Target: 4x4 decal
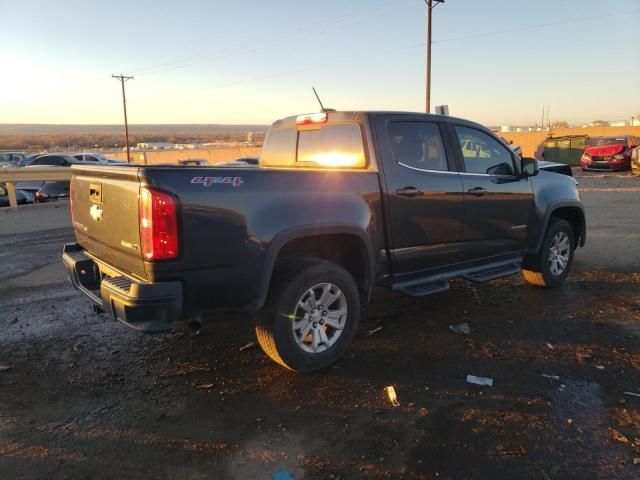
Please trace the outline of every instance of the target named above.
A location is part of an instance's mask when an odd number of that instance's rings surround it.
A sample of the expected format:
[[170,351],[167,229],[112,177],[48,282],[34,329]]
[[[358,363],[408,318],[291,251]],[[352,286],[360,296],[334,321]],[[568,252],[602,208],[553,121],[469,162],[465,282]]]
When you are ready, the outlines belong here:
[[208,176],[204,177],[200,176],[196,176],[191,179],[190,183],[195,184],[201,184],[206,187],[210,187],[214,184],[230,184],[236,187],[240,186],[243,182],[242,177],[212,177]]

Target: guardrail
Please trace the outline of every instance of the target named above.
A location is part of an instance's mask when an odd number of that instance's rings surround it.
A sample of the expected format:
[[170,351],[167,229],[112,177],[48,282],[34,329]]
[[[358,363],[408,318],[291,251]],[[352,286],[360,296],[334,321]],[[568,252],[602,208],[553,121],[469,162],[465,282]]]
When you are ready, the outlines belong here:
[[10,167],[6,168],[0,168],[0,183],[6,184],[10,207],[17,208],[17,201],[15,191],[15,183],[29,181],[57,181],[70,180],[72,173],[71,167]]

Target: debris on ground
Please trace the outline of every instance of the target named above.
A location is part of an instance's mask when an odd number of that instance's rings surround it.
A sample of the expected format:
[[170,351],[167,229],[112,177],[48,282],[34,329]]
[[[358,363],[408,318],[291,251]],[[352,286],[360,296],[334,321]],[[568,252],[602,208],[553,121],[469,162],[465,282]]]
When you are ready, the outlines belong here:
[[493,380],[492,378],[473,376],[475,375],[467,375],[466,380],[469,383],[484,386],[492,386],[493,384]]
[[625,435],[618,431],[614,429],[612,429],[612,438],[617,441],[624,444],[628,444],[629,440]]
[[549,349],[553,350],[555,348],[553,344],[549,343],[546,343],[546,347]]
[[640,465],[640,457],[637,457],[633,458],[633,464],[636,465]]
[[469,325],[467,324],[469,323],[460,323],[462,324],[454,325],[449,325],[449,328],[452,332],[462,334],[468,335],[471,334],[471,330]]
[[583,352],[579,352],[577,353],[576,354],[576,358],[577,358],[579,362],[583,362],[585,360],[592,358],[592,355],[588,353]]
[[400,405],[400,404],[397,399],[397,395],[394,387],[392,386],[386,386],[385,389],[387,393],[389,400],[394,407],[396,407]]
[[249,350],[254,348],[257,346],[257,342],[253,341],[246,344],[241,347],[240,347],[239,351],[241,352]]
[[542,374],[543,377],[546,378],[554,380],[560,380],[560,377],[558,375]]
[[12,367],[8,365],[0,364],[0,372],[3,372],[8,371],[12,369]]
[[376,333],[382,330],[383,328],[384,327],[380,326],[368,331],[366,336],[368,337],[371,336]]
[[630,392],[631,391],[626,391],[622,393],[625,395],[626,395],[640,398],[640,393]]
[[596,365],[595,368],[599,370],[604,370],[605,368],[605,366],[601,365]]
[[285,470],[280,470],[282,471],[275,472],[272,476],[272,480],[295,480],[295,479],[289,472]]
[[214,384],[203,384],[199,385],[195,385],[197,386],[194,388],[203,389],[209,389],[213,388]]

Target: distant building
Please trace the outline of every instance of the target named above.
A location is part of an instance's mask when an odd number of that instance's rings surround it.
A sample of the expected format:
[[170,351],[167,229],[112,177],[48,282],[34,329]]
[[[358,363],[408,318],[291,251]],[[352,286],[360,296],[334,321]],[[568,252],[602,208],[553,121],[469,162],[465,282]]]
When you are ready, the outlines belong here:
[[640,115],[635,116],[631,117],[630,122],[630,126],[640,126]]
[[611,122],[610,121],[609,126],[616,127],[622,127],[626,126],[626,122],[624,121],[614,121],[616,122]]
[[136,144],[136,148],[142,150],[158,150],[171,149],[174,144],[169,142],[142,142]]

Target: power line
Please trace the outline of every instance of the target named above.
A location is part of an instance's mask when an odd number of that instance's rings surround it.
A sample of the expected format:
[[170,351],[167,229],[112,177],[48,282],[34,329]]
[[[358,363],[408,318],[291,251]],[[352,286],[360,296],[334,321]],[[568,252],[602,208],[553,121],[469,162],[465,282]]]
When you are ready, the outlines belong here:
[[549,26],[572,23],[589,20],[598,19],[614,16],[623,15],[640,12],[640,8],[634,10],[596,15],[552,22],[508,29],[499,31],[487,32],[483,32],[445,39],[432,42],[435,44],[444,43],[448,42],[494,35],[498,35],[508,33],[518,32],[526,30],[541,28]]
[[327,28],[328,23],[342,20],[364,12],[369,13],[376,9],[383,8],[391,4],[399,5],[395,0],[388,0],[373,6],[370,5],[364,8],[355,9],[347,13],[315,21],[313,25],[304,26],[291,29],[272,39],[267,43],[263,43],[259,46],[246,50],[240,52],[230,53],[226,51],[220,51],[204,55],[198,55],[184,58],[167,63],[152,64],[144,67],[131,69],[136,74],[147,72],[146,74],[150,75],[170,70],[183,68],[198,64],[211,59],[256,52],[274,45],[281,41],[291,41],[291,35],[300,35],[315,31],[322,31]]

